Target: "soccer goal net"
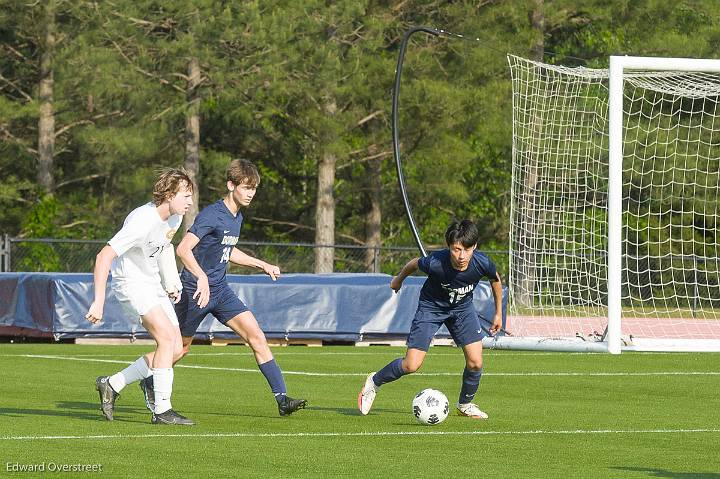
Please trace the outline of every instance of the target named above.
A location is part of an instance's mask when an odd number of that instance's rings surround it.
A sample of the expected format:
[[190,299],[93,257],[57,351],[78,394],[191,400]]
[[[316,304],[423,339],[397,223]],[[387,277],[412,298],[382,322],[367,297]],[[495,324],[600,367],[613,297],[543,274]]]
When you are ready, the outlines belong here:
[[508,328],[514,339],[549,349],[608,350],[720,350],[720,72],[720,61],[629,57],[611,57],[610,69],[570,68],[509,56],[513,90],[513,145]]

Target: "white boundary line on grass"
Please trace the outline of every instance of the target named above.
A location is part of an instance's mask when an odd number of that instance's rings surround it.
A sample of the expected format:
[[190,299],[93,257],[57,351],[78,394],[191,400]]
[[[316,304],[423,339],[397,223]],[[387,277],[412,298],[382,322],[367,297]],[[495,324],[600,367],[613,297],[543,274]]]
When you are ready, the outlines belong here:
[[[314,356],[321,355],[336,356],[371,356],[390,355],[397,356],[398,352],[390,348],[401,349],[401,347],[388,346],[371,352],[362,352],[340,351],[333,352],[319,351],[307,352],[289,351],[281,349],[273,349],[273,353],[279,356]],[[496,350],[485,348],[482,354],[500,357],[513,356],[560,356],[564,355],[587,356],[596,356],[605,355],[605,353],[585,352],[551,352],[533,351],[515,352],[503,350]],[[673,355],[671,356],[698,354],[706,355],[713,353],[703,352],[673,351],[669,352],[649,351],[638,351],[629,353],[646,356],[651,355]],[[253,356],[254,352],[221,352],[205,353],[191,352],[188,356]],[[117,354],[113,353],[101,354],[88,354],[74,354],[73,357],[137,357],[139,354]],[[431,356],[458,356],[457,352],[450,353],[433,351]],[[28,354],[0,354],[0,357],[24,357]]]
[[[315,356],[319,355],[330,356],[370,356],[391,355],[396,356],[401,353],[400,347],[393,347],[397,350],[393,350],[389,349],[370,352],[354,352],[348,351],[328,352],[324,351],[310,352],[284,351],[286,350],[271,349],[274,354],[280,356]],[[537,352],[533,351],[521,352],[509,352],[502,350],[493,351],[486,348],[482,351],[485,355],[502,356],[538,356],[581,355],[585,356],[598,355],[602,355],[605,353],[585,352]],[[190,351],[189,356],[251,356],[255,354],[251,351],[245,352],[228,352],[198,353]],[[77,357],[101,357],[105,356],[110,357],[137,357],[138,353],[132,354],[116,354],[112,353],[102,354],[94,354],[86,353],[84,354],[73,354]],[[459,352],[450,353],[433,351],[431,356],[457,356]],[[643,352],[642,354],[697,354],[699,353],[677,352],[661,353],[655,352]],[[0,357],[15,357],[24,356],[27,354],[0,354]],[[403,353],[406,348],[402,347]]]
[[318,437],[376,437],[399,436],[501,436],[524,435],[575,435],[630,434],[675,434],[720,433],[720,429],[711,428],[703,429],[657,429],[599,430],[538,430],[516,431],[392,431],[358,432],[270,433],[210,433],[188,434],[132,434],[79,436],[75,435],[41,436],[0,436],[0,440],[9,441],[55,440],[86,440],[109,439],[175,438],[295,438]]
[[[664,372],[539,372],[519,372],[515,373],[491,372],[484,373],[484,376],[523,377],[543,376],[560,377],[600,377],[617,376],[624,377],[647,376],[720,376],[720,371],[709,371],[705,372],[695,371],[666,371]],[[48,355],[38,355],[29,354],[18,356],[39,359],[56,359],[87,362],[96,362],[122,364],[131,364],[131,362],[119,360],[97,359],[86,357],[79,357]],[[284,370],[283,375],[294,375],[324,377],[366,377],[368,373],[326,373],[295,371]],[[178,364],[173,367],[180,368],[255,373],[259,372],[257,368],[236,368]],[[458,376],[456,372],[421,373],[414,373],[415,376]]]

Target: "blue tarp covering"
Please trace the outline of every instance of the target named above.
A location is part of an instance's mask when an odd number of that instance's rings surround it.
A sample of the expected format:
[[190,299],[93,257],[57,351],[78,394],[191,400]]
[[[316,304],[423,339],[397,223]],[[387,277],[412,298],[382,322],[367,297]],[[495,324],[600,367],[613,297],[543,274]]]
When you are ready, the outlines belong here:
[[[310,274],[285,274],[275,283],[267,275],[228,275],[230,286],[254,313],[261,327],[269,338],[343,340],[356,340],[387,337],[406,337],[413,318],[424,277],[408,277],[398,295],[389,288],[390,276],[379,274],[353,274],[333,273],[320,275]],[[92,336],[113,337],[148,337],[138,318],[133,318],[122,309],[109,288],[102,323],[93,325],[83,318],[93,297],[92,274],[14,273],[1,273],[0,278],[0,334],[13,328],[25,328],[43,334],[53,334],[57,339]],[[494,304],[489,283],[481,282],[474,292],[474,304],[479,314],[488,324],[494,313]],[[199,327],[198,337],[233,337],[234,333],[208,315]],[[507,300],[506,289],[503,300],[503,327]],[[448,337],[447,331],[443,326],[437,337]]]

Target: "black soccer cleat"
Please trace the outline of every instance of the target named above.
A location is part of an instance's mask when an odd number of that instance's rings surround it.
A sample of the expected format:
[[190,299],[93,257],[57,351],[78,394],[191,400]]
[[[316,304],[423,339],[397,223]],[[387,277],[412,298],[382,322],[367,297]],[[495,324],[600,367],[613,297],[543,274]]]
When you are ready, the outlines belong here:
[[147,409],[152,412],[154,411],[155,398],[154,391],[154,384],[153,375],[143,379],[139,382],[139,386],[143,393],[145,400]]
[[308,402],[304,399],[294,399],[286,395],[282,395],[278,402],[278,409],[280,416],[284,416],[289,415],[296,411],[300,409],[304,409]]
[[186,425],[188,426],[196,424],[192,420],[181,415],[172,409],[170,409],[162,413],[158,414],[153,413],[151,419],[152,424],[179,425]]
[[96,378],[96,390],[98,391],[101,405],[101,410],[103,414],[108,421],[112,421],[113,417],[115,401],[119,397],[119,393],[114,391],[108,381],[109,376],[101,376]]

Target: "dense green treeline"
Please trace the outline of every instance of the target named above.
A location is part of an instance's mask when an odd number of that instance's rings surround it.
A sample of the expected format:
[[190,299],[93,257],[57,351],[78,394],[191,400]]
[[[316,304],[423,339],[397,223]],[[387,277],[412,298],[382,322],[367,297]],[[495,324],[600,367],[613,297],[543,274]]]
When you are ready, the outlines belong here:
[[[474,2],[337,0],[325,1],[118,0],[95,2],[76,0],[0,0],[0,233],[30,237],[106,238],[116,230],[127,212],[147,199],[157,167],[184,165],[197,178],[200,208],[223,194],[223,169],[229,158],[246,157],[259,165],[263,180],[255,201],[248,211],[242,239],[386,246],[412,244],[396,183],[390,132],[391,95],[400,38],[409,27],[427,25],[466,35],[468,40],[414,35],[406,57],[401,97],[400,132],[406,179],[416,219],[426,242],[439,245],[445,226],[452,217],[472,217],[482,224],[482,249],[507,249],[512,137],[510,80],[506,52],[554,63],[605,67],[611,54],[716,58],[720,52],[719,13],[712,2],[648,0],[487,0]],[[332,271],[332,250],[317,250],[316,271]]]

